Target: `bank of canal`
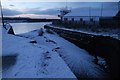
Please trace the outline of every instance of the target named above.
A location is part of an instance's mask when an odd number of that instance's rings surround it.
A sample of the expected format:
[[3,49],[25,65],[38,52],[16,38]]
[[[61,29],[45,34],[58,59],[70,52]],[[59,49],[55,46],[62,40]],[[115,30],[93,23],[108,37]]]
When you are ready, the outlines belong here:
[[72,31],[65,29],[54,27],[53,27],[49,25],[45,25],[44,28],[48,30],[52,30],[54,31],[62,37],[73,43],[81,48],[82,48],[88,51],[91,55],[95,56],[95,59],[97,55],[98,56],[105,58],[106,61],[108,66],[109,72],[108,70],[110,78],[119,78],[119,73],[120,75],[119,71],[120,65],[119,59],[120,61],[120,40],[116,39],[112,37],[108,36],[97,35],[84,33],[80,32]]

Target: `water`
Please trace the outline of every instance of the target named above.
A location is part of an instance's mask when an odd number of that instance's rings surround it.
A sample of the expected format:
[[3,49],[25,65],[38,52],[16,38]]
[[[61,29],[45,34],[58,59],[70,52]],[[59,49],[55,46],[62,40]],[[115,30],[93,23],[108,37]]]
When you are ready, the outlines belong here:
[[14,30],[15,34],[20,34],[32,31],[32,30],[41,29],[39,28],[44,28],[44,25],[49,24],[51,24],[51,22],[36,22],[34,23],[11,23],[12,26]]

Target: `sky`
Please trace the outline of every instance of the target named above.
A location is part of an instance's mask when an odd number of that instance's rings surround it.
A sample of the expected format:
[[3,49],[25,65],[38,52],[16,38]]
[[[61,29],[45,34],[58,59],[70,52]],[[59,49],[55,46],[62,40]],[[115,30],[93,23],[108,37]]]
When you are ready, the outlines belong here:
[[[57,15],[59,14],[59,10],[67,5],[71,10],[79,8],[86,8],[90,7],[95,8],[101,8],[101,4],[103,4],[103,7],[107,9],[118,9],[118,3],[116,3],[120,0],[103,0],[105,1],[99,0],[90,0],[94,2],[87,2],[87,0],[41,0],[43,1],[39,0],[2,0],[1,3],[2,4],[3,12],[4,16],[11,17],[24,17],[39,18],[58,18]],[[103,3],[100,2],[102,1]]]

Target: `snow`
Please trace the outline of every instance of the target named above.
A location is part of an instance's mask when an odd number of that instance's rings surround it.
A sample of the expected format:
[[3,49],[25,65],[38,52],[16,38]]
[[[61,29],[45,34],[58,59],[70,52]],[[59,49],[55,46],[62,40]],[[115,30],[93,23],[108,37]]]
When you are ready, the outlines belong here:
[[[71,12],[65,15],[65,17],[74,16],[74,17],[77,16],[94,16],[98,17],[101,16],[101,8],[91,8],[87,7],[89,8],[79,8],[71,10]],[[103,9],[102,14],[102,16],[106,17],[115,16],[117,14],[118,10],[116,9]],[[108,13],[109,13],[109,14],[108,15]]]
[[[103,75],[104,75],[102,71],[98,66],[93,63],[93,58],[94,60],[93,56],[89,55],[85,50],[79,48],[73,44],[64,39],[60,37],[56,34],[49,34],[45,32],[43,36],[41,37],[45,37],[42,39],[45,39],[44,42],[42,42],[40,37],[36,37],[38,36],[34,34],[37,33],[38,33],[39,30],[34,30],[36,31],[32,31],[31,35],[31,37],[29,33],[26,34],[22,34],[19,36],[23,36],[28,37],[35,40],[39,44],[43,47],[45,48],[47,47],[42,45],[44,44],[51,47],[48,49],[51,50],[51,51],[56,53],[59,54],[66,63],[74,73],[78,74],[80,77],[84,77],[99,78],[103,77]],[[47,40],[47,44],[46,42]],[[53,46],[50,46],[51,45]]]
[[[73,44],[64,39],[60,37],[56,34],[50,34],[45,31],[44,32],[43,36],[38,36],[38,34],[39,30],[35,30],[28,33],[16,35],[16,36],[8,34],[3,29],[3,56],[18,54],[16,64],[11,67],[7,69],[3,70],[3,78],[76,78],[76,77],[73,73],[82,78],[86,77],[93,78],[100,78],[104,76],[104,72],[103,71],[98,65],[94,64],[93,59],[94,61],[94,57],[88,54],[89,53],[82,49],[81,49]],[[32,41],[36,41],[38,43],[30,43],[31,39]]]
[[69,42],[59,37],[59,38],[53,35],[47,34],[45,35],[50,39],[54,39],[54,41],[56,41],[60,46],[60,50],[57,50],[60,55],[62,55],[62,57],[71,69],[71,70],[77,74],[81,77],[86,77],[86,76],[90,78],[90,77],[93,78],[100,78],[104,76],[100,74],[102,74],[102,71],[100,71],[99,67],[95,65],[92,61],[93,61],[93,57],[88,54],[85,50],[79,48],[73,44],[72,44]]
[[[76,78],[74,74],[72,73],[70,69],[65,63],[59,56],[59,55],[54,52],[50,51],[51,46],[48,46],[44,44],[41,45],[29,43],[31,40],[30,38],[21,37],[8,34],[3,29],[3,52],[2,56],[15,55],[19,55],[17,56],[17,60],[15,64],[15,65],[12,66],[6,69],[3,69],[3,73],[2,77],[5,78]],[[41,42],[45,42],[44,41],[43,37],[40,38]]]

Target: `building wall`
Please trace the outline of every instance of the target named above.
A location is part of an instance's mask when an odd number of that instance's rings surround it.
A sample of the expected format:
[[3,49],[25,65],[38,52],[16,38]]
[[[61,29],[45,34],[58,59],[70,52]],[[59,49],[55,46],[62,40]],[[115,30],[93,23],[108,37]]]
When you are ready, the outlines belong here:
[[[99,17],[93,17],[81,16],[76,17],[78,16],[64,16],[62,21],[66,21],[65,20],[66,17],[68,21],[77,21],[81,21],[82,18],[82,21],[90,21],[90,19],[93,19],[93,21],[99,21]],[[74,19],[75,20],[73,20],[73,19]]]

